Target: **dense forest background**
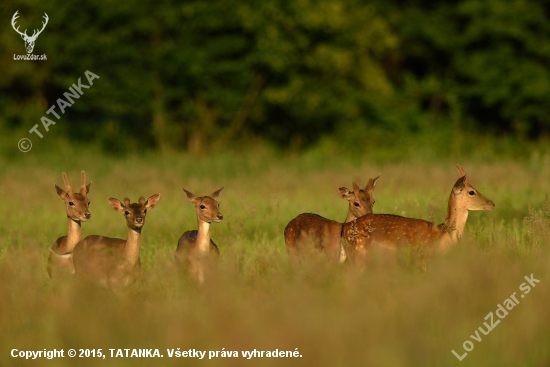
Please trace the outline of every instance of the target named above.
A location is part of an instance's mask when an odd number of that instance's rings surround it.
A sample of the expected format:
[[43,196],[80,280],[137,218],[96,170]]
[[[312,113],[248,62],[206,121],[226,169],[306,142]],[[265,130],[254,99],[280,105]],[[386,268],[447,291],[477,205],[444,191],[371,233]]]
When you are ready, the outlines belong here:
[[[550,3],[540,0],[462,0],[458,1],[340,0],[294,0],[130,1],[90,0],[77,2],[22,0],[16,2],[0,1],[0,122],[3,136],[24,136],[80,77],[86,85],[85,70],[101,76],[63,115],[50,134],[78,143],[95,142],[107,153],[147,150],[181,150],[199,154],[223,147],[244,147],[262,142],[286,150],[299,150],[321,144],[353,150],[389,148],[425,137],[447,149],[460,136],[491,138],[538,142],[550,136]],[[33,54],[47,54],[47,61],[15,61],[13,55],[26,54],[23,41],[9,23],[17,10],[20,29],[39,29],[45,12],[50,21],[37,40]]]

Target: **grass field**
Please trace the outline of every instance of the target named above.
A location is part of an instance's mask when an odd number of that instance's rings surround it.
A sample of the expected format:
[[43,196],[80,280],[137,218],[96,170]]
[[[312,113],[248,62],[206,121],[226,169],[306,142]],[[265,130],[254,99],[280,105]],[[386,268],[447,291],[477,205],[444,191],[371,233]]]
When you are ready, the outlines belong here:
[[[3,195],[0,210],[0,366],[153,366],[438,366],[550,366],[550,208],[544,197],[550,193],[550,156],[535,156],[527,160],[484,163],[469,159],[431,163],[392,163],[376,165],[367,159],[349,161],[342,157],[308,154],[282,157],[263,149],[250,154],[235,153],[198,158],[176,153],[111,158],[96,154],[41,154],[39,148],[15,159],[1,158],[0,191]],[[301,212],[313,212],[337,220],[344,220],[348,203],[338,197],[336,188],[356,182],[363,187],[370,178],[382,174],[375,191],[375,213],[391,213],[443,222],[449,193],[458,176],[454,164],[463,164],[472,185],[497,205],[492,212],[471,212],[463,241],[445,256],[429,259],[424,273],[407,253],[377,257],[363,270],[316,261],[294,270],[288,262],[282,233],[286,224]],[[54,183],[62,184],[61,172],[66,171],[72,184],[77,185],[82,168],[93,182],[90,192],[92,219],[82,225],[83,235],[98,234],[114,237],[127,235],[124,218],[109,207],[106,197],[138,199],[158,192],[163,195],[157,207],[149,213],[142,234],[142,277],[127,297],[118,300],[109,294],[90,292],[77,284],[51,283],[45,270],[49,246],[67,230],[63,203],[55,193]],[[219,266],[200,290],[173,268],[173,256],[180,234],[197,226],[194,209],[182,190],[182,186],[199,196],[208,194],[225,185],[219,199],[224,222],[212,224],[211,232],[222,253]],[[24,350],[102,348],[105,359],[81,358],[27,361],[9,356],[12,349]],[[493,311],[516,291],[519,302],[487,336],[478,332],[481,342],[470,338]],[[158,348],[164,359],[111,358],[109,348]],[[295,351],[297,347],[301,358],[242,358],[241,351]],[[207,351],[205,358],[169,358],[166,349]],[[530,274],[540,281],[523,299],[519,287]],[[208,351],[238,351],[239,357],[208,358]],[[461,362],[450,351],[463,355],[467,339],[474,347]]]

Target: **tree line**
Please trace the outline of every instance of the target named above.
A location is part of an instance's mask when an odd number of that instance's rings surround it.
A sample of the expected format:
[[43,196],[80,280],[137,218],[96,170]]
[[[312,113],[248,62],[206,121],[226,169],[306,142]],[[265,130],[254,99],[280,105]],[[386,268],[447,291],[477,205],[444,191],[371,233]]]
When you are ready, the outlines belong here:
[[[144,146],[155,149],[174,148],[201,152],[213,145],[239,144],[258,137],[281,147],[305,147],[327,136],[356,129],[408,134],[436,128],[443,123],[495,135],[509,134],[534,139],[550,133],[550,6],[541,0],[477,0],[445,1],[273,0],[129,1],[115,4],[106,0],[70,2],[25,0],[18,3],[1,2],[0,44],[2,77],[0,81],[0,118],[6,129],[23,129],[35,125],[51,105],[88,69],[101,77],[67,112],[63,133],[75,140],[98,140],[107,151]],[[22,40],[8,22],[18,10],[20,31],[40,28],[46,12],[50,21],[37,39],[34,54],[47,54],[47,61],[16,61],[12,55],[27,54]]]

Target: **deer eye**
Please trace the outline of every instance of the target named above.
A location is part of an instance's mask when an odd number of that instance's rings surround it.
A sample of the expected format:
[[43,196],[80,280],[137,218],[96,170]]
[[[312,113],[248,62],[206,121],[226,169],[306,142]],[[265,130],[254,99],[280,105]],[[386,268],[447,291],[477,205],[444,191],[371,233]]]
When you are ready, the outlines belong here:
[[88,202],[88,207],[91,203],[92,202]]
[[377,201],[373,201],[373,206],[376,202]]
[[470,192],[469,190],[469,195],[472,196],[476,195],[475,194],[475,193],[472,189]]
[[200,205],[200,209],[205,209],[206,207],[204,205]]
[[130,213],[129,211],[125,211],[125,215],[127,216],[131,214]]
[[72,201],[70,202],[69,203],[70,206],[74,206],[74,204]]
[[145,209],[144,212],[145,215],[147,213],[147,209]]
[[357,202],[354,202],[355,207],[359,207],[361,205]]

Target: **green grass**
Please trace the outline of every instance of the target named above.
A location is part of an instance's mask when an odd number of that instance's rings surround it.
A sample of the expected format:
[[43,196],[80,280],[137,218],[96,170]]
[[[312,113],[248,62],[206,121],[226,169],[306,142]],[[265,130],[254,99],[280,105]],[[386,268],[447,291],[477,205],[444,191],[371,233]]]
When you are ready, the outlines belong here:
[[[0,189],[3,195],[0,211],[0,366],[62,366],[121,366],[152,365],[175,366],[282,366],[547,366],[550,362],[550,276],[547,270],[550,264],[550,215],[544,201],[550,182],[549,157],[533,155],[531,159],[482,162],[474,160],[375,164],[369,158],[349,160],[344,156],[320,154],[282,155],[261,148],[250,153],[227,153],[198,158],[179,153],[153,154],[115,158],[92,152],[41,153],[39,145],[24,156],[1,158]],[[429,259],[427,272],[422,272],[406,252],[377,258],[363,270],[316,262],[294,269],[288,262],[282,233],[286,224],[301,212],[314,212],[332,219],[344,220],[348,203],[338,197],[336,188],[356,182],[363,187],[369,179],[383,173],[374,192],[376,213],[390,213],[442,222],[446,213],[446,199],[457,177],[455,163],[463,164],[473,186],[497,204],[493,212],[472,212],[469,218],[464,240],[445,256]],[[142,276],[128,297],[121,299],[83,289],[80,285],[51,283],[46,272],[48,249],[57,237],[67,233],[63,202],[55,195],[54,183],[62,184],[61,172],[66,171],[73,186],[78,183],[80,170],[84,168],[93,184],[90,191],[92,219],[83,224],[83,235],[100,234],[112,237],[126,236],[125,219],[108,206],[107,196],[133,199],[161,192],[161,201],[148,215],[142,234]],[[172,260],[178,238],[186,230],[196,228],[195,210],[182,191],[182,186],[199,196],[208,194],[225,185],[219,199],[224,222],[212,224],[211,233],[220,249],[222,261],[200,290],[174,269]],[[160,348],[163,360],[126,358],[37,360],[26,361],[9,357],[12,348],[27,350],[83,348],[139,348]],[[522,277],[532,274],[541,281],[490,334],[482,339],[461,363],[450,352],[464,353],[462,346],[493,311],[525,281]],[[167,358],[166,348],[237,351],[254,350],[298,350],[303,358],[275,359],[216,358],[203,360]]]

